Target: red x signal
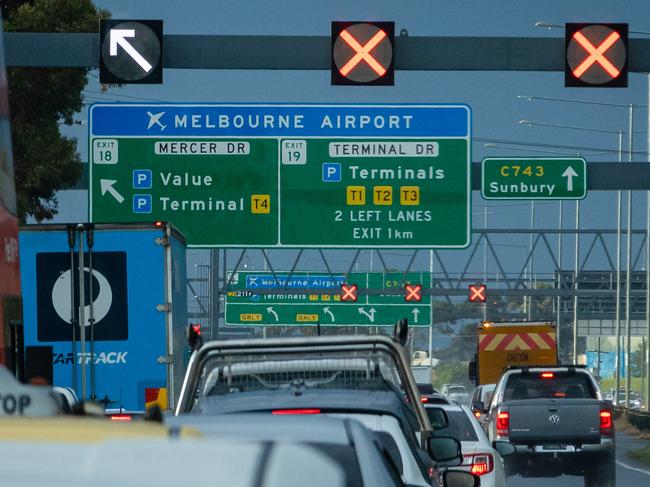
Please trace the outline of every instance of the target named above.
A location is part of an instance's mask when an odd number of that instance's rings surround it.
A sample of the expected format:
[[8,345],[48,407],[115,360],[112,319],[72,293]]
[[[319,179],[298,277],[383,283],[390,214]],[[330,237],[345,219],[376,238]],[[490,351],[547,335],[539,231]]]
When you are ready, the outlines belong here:
[[469,302],[486,302],[486,286],[483,284],[478,284],[476,285],[469,285]]
[[343,284],[341,287],[341,301],[356,302],[357,300],[357,284]]
[[627,86],[628,30],[628,24],[566,24],[565,39],[566,54],[565,73],[565,86],[623,87]]
[[332,42],[331,81],[333,85],[394,85],[394,64],[393,57],[394,35],[394,22],[332,22]]
[[383,30],[379,30],[365,45],[362,45],[346,30],[341,31],[340,36],[356,53],[339,71],[344,77],[359,63],[364,60],[377,75],[382,76],[386,73],[386,69],[369,53],[387,36]]
[[405,285],[405,301],[411,301],[420,302],[422,297],[422,286],[418,284],[419,285]]

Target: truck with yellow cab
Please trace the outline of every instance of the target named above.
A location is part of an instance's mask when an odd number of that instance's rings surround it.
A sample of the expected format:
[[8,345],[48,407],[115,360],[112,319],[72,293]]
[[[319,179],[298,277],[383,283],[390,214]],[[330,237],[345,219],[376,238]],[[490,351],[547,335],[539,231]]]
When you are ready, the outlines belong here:
[[495,384],[509,366],[558,366],[557,334],[556,325],[550,322],[505,322],[499,323],[486,321],[480,323],[477,328],[477,350],[474,360],[469,363],[469,377],[476,385]]

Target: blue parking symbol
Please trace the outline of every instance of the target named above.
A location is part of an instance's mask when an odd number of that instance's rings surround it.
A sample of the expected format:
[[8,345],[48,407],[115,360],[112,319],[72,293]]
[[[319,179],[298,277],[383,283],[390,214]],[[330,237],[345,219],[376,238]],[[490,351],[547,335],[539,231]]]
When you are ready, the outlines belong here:
[[152,196],[147,194],[134,194],[133,197],[133,213],[152,213]]
[[325,182],[341,182],[341,164],[339,163],[327,162],[322,164],[322,180]]
[[138,169],[133,171],[133,188],[140,189],[150,189],[152,186],[152,171],[148,169]]

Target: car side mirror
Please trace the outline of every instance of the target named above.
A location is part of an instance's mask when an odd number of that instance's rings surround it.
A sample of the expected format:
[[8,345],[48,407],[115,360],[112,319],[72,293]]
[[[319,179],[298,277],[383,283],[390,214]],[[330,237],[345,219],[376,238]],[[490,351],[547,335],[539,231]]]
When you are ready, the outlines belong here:
[[499,453],[502,457],[514,454],[516,451],[516,447],[512,443],[505,441],[494,441],[493,444],[494,449]]
[[486,407],[485,403],[481,401],[479,401],[474,404],[473,409],[476,411],[484,414],[488,412],[488,410]]
[[428,452],[434,461],[439,463],[444,462],[446,466],[458,466],[462,460],[462,454],[460,442],[454,438],[450,437],[437,437],[435,436],[428,439]]
[[475,476],[468,472],[460,471],[448,470],[443,473],[443,487],[480,487],[480,477]]

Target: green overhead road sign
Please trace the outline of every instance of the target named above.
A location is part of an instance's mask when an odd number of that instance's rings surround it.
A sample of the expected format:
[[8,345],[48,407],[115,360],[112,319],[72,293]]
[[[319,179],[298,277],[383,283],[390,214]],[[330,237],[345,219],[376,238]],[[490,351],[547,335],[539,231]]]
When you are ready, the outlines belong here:
[[[404,284],[422,284],[424,288],[429,288],[429,273],[408,273],[404,281],[404,273],[351,273],[347,278],[342,274],[307,273],[303,272],[293,273],[290,278],[288,273],[239,272],[234,275],[225,299],[225,324],[230,325],[283,326],[311,325],[334,326],[371,326],[394,325],[400,318],[407,318],[412,326],[428,326],[430,322],[430,296],[425,294],[420,302],[405,302]],[[397,294],[361,294],[356,302],[343,302],[339,293],[342,283],[358,284],[360,292],[366,289],[402,290]],[[283,290],[282,294],[273,292]]]
[[183,232],[190,247],[319,247],[342,248],[463,248],[470,243],[470,111],[466,105],[144,105],[94,105],[90,112],[90,220],[96,222],[171,221]]
[[547,199],[551,200],[562,199],[584,199],[587,191],[587,165],[585,160],[581,158],[487,158],[482,161],[482,194],[485,199]]

